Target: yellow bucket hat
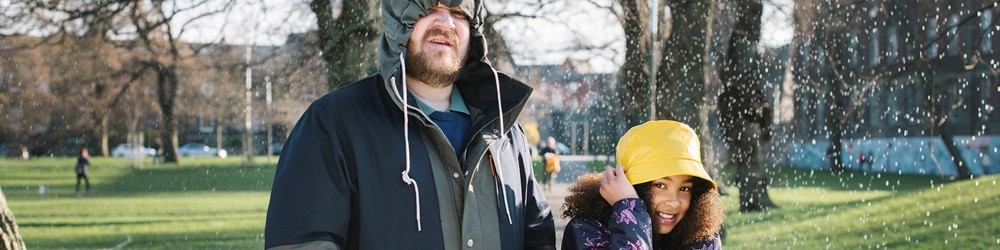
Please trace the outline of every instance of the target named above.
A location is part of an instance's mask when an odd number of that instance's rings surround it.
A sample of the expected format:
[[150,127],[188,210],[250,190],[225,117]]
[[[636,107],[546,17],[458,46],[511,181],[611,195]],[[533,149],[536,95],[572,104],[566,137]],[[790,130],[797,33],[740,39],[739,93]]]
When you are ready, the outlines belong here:
[[714,189],[718,186],[715,182],[707,173],[701,161],[700,152],[700,142],[694,130],[686,124],[670,120],[659,120],[647,122],[629,129],[621,138],[616,149],[616,156],[618,163],[624,167],[626,178],[634,185],[669,176],[682,175],[687,175],[700,178],[709,182]]

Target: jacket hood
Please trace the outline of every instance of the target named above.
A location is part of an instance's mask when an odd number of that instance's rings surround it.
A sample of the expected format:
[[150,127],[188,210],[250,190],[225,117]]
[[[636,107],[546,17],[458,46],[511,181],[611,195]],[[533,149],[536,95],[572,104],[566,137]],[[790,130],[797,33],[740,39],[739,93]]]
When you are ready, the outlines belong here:
[[383,26],[383,35],[380,42],[378,61],[380,73],[387,80],[400,71],[400,55],[406,55],[408,43],[415,23],[422,17],[427,15],[429,10],[434,8],[439,3],[449,7],[458,7],[467,14],[470,28],[469,46],[466,63],[462,75],[466,74],[472,69],[484,66],[489,67],[489,63],[485,56],[487,52],[486,44],[482,30],[484,12],[481,0],[383,0],[382,4]]
[[384,0],[382,4],[384,29],[379,50],[379,71],[388,94],[405,110],[405,105],[416,106],[414,102],[405,100],[405,74],[407,47],[415,23],[439,3],[447,6],[458,7],[465,12],[470,23],[470,39],[465,62],[457,80],[454,84],[465,98],[466,104],[473,108],[483,111],[487,117],[501,117],[500,133],[509,130],[516,119],[532,91],[531,87],[495,70],[487,59],[487,43],[482,31],[485,11],[481,0]]

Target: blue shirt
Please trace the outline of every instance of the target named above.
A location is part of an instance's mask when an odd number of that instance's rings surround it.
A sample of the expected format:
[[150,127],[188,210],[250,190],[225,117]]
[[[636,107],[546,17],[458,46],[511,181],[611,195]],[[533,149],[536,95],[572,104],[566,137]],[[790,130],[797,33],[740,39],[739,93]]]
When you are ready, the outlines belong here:
[[461,159],[461,152],[463,152],[466,145],[464,145],[468,138],[471,127],[471,123],[469,118],[470,114],[464,100],[458,90],[458,88],[453,86],[451,96],[449,110],[440,111],[436,110],[423,102],[418,98],[415,99],[420,109],[431,118],[432,122],[438,126],[447,138],[454,150],[458,158]]

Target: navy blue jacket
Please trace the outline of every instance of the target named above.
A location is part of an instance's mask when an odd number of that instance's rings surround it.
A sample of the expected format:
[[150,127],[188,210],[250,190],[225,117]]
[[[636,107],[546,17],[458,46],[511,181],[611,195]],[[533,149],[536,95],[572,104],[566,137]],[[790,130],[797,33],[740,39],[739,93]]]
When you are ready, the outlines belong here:
[[[564,232],[564,237],[561,249],[567,250],[584,249],[657,249],[652,245],[651,230],[652,232],[651,220],[643,200],[636,198],[628,198],[616,202],[612,207],[612,214],[606,223],[588,217],[574,217],[567,225]],[[682,249],[714,250],[721,249],[721,242],[718,236],[710,240],[700,241],[685,245]]]
[[[499,130],[496,91],[492,84],[456,83],[470,108],[472,125],[469,145],[462,159],[458,159],[444,136],[429,122],[410,97],[409,121],[406,127],[409,131],[411,160],[410,175],[419,185],[420,230],[417,229],[414,187],[403,182],[401,172],[406,168],[403,111],[392,92],[401,93],[398,83],[396,89],[389,91],[382,76],[375,75],[342,87],[314,102],[302,116],[284,145],[275,175],[265,229],[265,244],[267,248],[328,240],[343,249],[440,249],[460,244],[464,248],[467,243],[464,238],[459,242],[444,239],[455,229],[443,224],[441,212],[440,198],[435,186],[448,185],[436,182],[433,168],[464,169],[465,183],[478,167],[480,172],[495,176],[487,182],[502,185],[496,190],[481,190],[497,197],[487,204],[497,211],[491,221],[499,221],[498,231],[478,232],[489,237],[499,237],[500,249],[552,248],[555,243],[554,225],[548,205],[535,183],[527,144],[520,126],[511,124],[530,93],[528,86],[500,74],[500,83],[505,94],[503,99],[504,116],[510,121],[503,130]],[[451,192],[462,202],[461,193],[467,186],[454,186]],[[442,156],[445,166],[435,166],[430,155]],[[499,141],[497,131],[506,131],[508,141]],[[484,79],[468,79],[477,83]]]

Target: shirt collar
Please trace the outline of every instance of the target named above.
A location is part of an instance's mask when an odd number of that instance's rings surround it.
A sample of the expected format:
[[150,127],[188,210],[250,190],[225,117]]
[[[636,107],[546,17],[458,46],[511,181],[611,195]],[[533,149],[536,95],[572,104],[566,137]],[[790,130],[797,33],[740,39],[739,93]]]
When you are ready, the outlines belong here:
[[[458,90],[457,86],[453,86],[451,95],[450,104],[448,111],[458,112],[464,114],[469,115],[470,113],[464,101],[464,99]],[[416,102],[421,110],[423,112],[428,115],[438,111],[426,104],[418,98],[415,97]]]

